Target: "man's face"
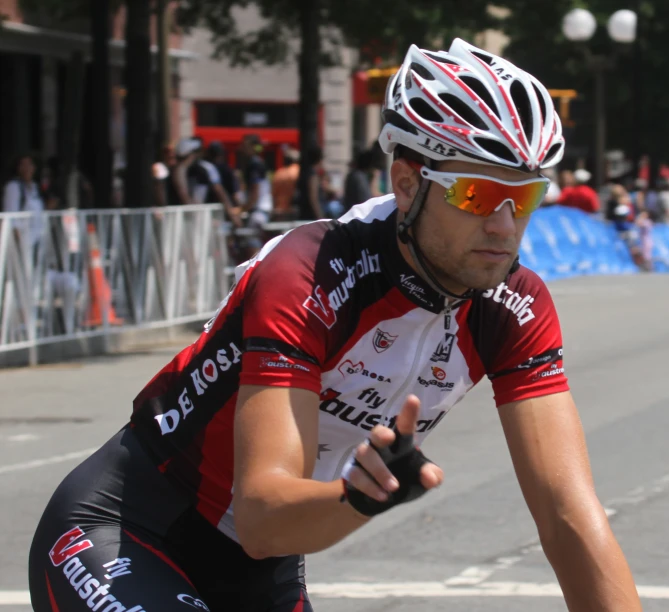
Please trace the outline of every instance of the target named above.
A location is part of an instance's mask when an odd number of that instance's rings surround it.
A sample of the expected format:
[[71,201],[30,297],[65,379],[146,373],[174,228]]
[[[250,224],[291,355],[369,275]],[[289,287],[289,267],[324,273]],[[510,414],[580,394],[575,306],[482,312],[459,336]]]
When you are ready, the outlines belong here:
[[[430,186],[424,207],[413,225],[413,234],[431,269],[443,286],[459,295],[468,289],[488,289],[496,286],[505,279],[518,252],[522,237],[529,221],[529,216],[515,219],[510,203],[485,218],[459,209],[444,200],[445,188],[433,181]],[[446,161],[439,164],[437,171],[458,173],[463,175],[472,174],[484,175],[507,181],[521,181],[538,175],[538,171],[530,174],[512,169],[458,161]],[[398,205],[402,206],[398,197]]]

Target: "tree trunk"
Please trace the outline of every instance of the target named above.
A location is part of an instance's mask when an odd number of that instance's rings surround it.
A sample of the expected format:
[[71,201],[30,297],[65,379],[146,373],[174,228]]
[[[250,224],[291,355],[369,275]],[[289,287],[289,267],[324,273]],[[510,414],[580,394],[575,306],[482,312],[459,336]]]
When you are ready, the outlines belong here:
[[318,146],[318,123],[320,84],[320,75],[319,71],[321,50],[320,27],[320,14],[321,0],[303,0],[301,10],[301,48],[299,61],[300,95],[300,113],[299,120],[301,160],[300,167],[299,188],[300,200],[299,204],[301,218],[314,219],[313,213],[309,202],[308,183],[311,170],[311,159],[313,152]]
[[159,84],[157,102],[157,113],[158,119],[157,142],[159,148],[169,144],[171,137],[170,133],[171,105],[171,83],[170,62],[168,53],[169,47],[169,35],[170,23],[169,0],[157,0],[157,17],[158,63],[158,78]]
[[59,155],[61,162],[61,172],[59,188],[59,192],[64,194],[67,207],[79,208],[78,171],[78,161],[80,142],[81,125],[83,113],[83,98],[85,74],[85,66],[83,52],[75,50],[72,54],[67,67],[62,132]]
[[111,163],[110,128],[111,102],[109,52],[110,22],[110,0],[94,0],[90,5],[92,45],[92,65],[91,76],[93,81],[92,90],[93,120],[92,124],[93,134],[93,149],[95,153],[93,182],[94,198],[93,206],[97,208],[109,208],[111,204]]
[[124,194],[124,206],[129,207],[142,207],[151,205],[151,167],[153,156],[151,139],[152,129],[150,106],[151,100],[151,90],[150,13],[150,0],[128,0],[127,5],[126,39],[125,78],[127,92],[126,101],[127,120],[126,125],[126,164]]

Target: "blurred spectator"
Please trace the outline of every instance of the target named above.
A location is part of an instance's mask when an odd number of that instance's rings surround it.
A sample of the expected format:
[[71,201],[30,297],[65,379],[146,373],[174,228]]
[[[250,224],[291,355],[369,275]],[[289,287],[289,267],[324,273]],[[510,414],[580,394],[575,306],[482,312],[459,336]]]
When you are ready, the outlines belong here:
[[238,151],[238,157],[246,190],[246,200],[243,205],[244,211],[248,213],[248,226],[253,227],[261,227],[268,222],[272,209],[271,191],[265,163],[261,155],[263,148],[259,136],[250,133],[243,138]]
[[299,160],[299,151],[289,148],[284,152],[284,157],[286,165],[275,172],[272,182],[272,195],[273,207],[272,218],[277,221],[292,220],[297,218],[297,211],[295,203],[295,198],[300,169]]
[[365,202],[372,197],[371,187],[372,157],[370,151],[361,151],[351,165],[350,170],[345,179],[344,192],[342,203],[344,212],[347,212],[354,205]]
[[235,173],[228,163],[227,158],[227,152],[223,144],[219,141],[212,141],[207,148],[205,155],[205,159],[213,164],[217,169],[221,179],[221,183],[226,193],[232,198],[233,202],[236,207],[241,207],[243,203],[241,195],[241,189],[239,181]]
[[202,139],[193,139],[193,141],[198,142],[200,146],[195,153],[194,158],[187,171],[187,175],[189,183],[189,189],[193,203],[222,203],[228,218],[236,227],[241,227],[241,209],[235,206],[229,195],[223,187],[220,174],[216,166],[210,161],[201,157],[203,152],[201,147]]
[[177,165],[177,159],[175,149],[172,145],[166,145],[162,147],[160,160],[153,164],[152,168],[154,195],[155,205],[162,206],[175,205],[181,203],[173,181],[173,174]]
[[584,169],[577,169],[573,174],[574,186],[567,185],[563,187],[560,196],[557,201],[558,204],[579,209],[587,213],[596,213],[600,211],[600,204],[598,194],[587,184],[591,178],[591,173]]
[[623,185],[615,184],[610,187],[610,195],[606,205],[605,218],[614,222],[618,231],[625,231],[630,228],[623,225],[626,223],[631,223],[634,218],[634,214],[631,197]]
[[299,211],[299,218],[302,220],[314,220],[324,218],[323,207],[324,199],[321,182],[321,177],[323,170],[322,165],[323,155],[320,147],[315,146],[307,152],[306,165],[306,177],[299,182],[304,184],[305,190],[304,194],[298,193]]
[[180,139],[175,150],[176,156],[176,163],[171,171],[169,179],[176,195],[174,202],[168,199],[168,204],[189,204],[193,202],[193,195],[189,188],[189,183],[188,170],[197,157],[197,153],[200,148],[200,141],[190,138]]
[[662,218],[662,204],[659,196],[657,190],[650,185],[646,179],[642,178],[636,178],[635,185],[636,189],[632,195],[632,199],[637,211],[647,211],[651,220],[657,222]]
[[635,222],[639,232],[639,258],[637,262],[640,268],[645,271],[652,271],[653,267],[652,254],[653,245],[652,230],[653,224],[648,211],[644,210],[637,215]]
[[663,178],[658,181],[658,196],[660,201],[661,213],[661,222],[667,222],[669,219],[669,180]]
[[570,170],[562,170],[559,174],[557,182],[558,182],[558,187],[562,190],[568,187],[574,187],[575,183],[573,172]]
[[31,218],[17,222],[14,226],[17,239],[26,245],[30,245],[33,250],[37,250],[43,231],[43,220],[41,214],[45,208],[38,185],[34,180],[36,167],[33,157],[29,155],[20,155],[12,167],[12,177],[4,187],[2,212],[22,212],[26,211],[34,213]]
[[555,172],[553,168],[548,168],[542,171],[543,176],[544,176],[550,180],[550,182],[544,201],[543,206],[552,205],[557,203],[560,197],[562,191],[555,179]]
[[341,216],[345,212],[340,198],[332,184],[332,178],[330,174],[325,171],[322,176],[321,185],[321,189],[323,197],[323,207],[324,213],[327,218],[335,219]]

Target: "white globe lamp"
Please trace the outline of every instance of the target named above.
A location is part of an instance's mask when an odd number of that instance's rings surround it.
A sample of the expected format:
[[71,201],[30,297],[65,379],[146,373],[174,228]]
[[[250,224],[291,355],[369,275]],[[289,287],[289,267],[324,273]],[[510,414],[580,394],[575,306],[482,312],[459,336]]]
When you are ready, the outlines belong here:
[[626,9],[616,11],[612,14],[608,21],[607,29],[610,36],[614,41],[621,43],[630,43],[634,41],[636,36],[637,16],[635,12]]
[[576,41],[585,41],[590,39],[594,33],[597,25],[595,18],[591,12],[585,9],[576,8],[570,11],[564,16],[562,24],[562,30],[564,34],[569,40]]

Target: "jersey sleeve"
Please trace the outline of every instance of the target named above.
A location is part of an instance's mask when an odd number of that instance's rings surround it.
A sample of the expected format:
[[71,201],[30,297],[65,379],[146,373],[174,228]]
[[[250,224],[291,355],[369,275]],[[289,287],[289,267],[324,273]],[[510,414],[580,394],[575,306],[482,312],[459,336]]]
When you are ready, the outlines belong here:
[[492,383],[497,407],[508,403],[569,390],[567,378],[564,372],[562,334],[557,312],[548,288],[536,274],[524,267],[510,278],[509,285],[503,284],[483,294],[483,299],[488,301],[488,314],[494,322],[495,330],[490,336],[496,340],[488,350],[484,363],[487,374]]
[[312,313],[321,313],[317,308],[311,310],[305,305],[314,293],[318,296],[318,275],[321,229],[317,223],[283,237],[274,248],[271,243],[264,247],[248,272],[250,278],[244,292],[243,315],[243,352],[240,384],[303,388],[320,394],[321,387],[321,370],[326,357],[330,331],[327,318],[329,306],[325,295],[320,318]]

